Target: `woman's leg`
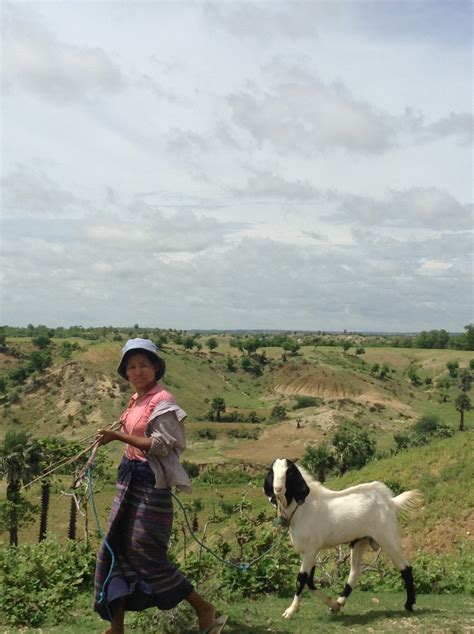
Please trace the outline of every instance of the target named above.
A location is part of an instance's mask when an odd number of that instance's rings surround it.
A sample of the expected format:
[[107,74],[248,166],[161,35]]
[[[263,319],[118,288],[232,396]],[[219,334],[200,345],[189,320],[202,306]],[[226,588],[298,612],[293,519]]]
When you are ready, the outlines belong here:
[[186,601],[194,608],[198,619],[199,629],[203,630],[211,625],[215,619],[215,610],[214,606],[206,601],[194,589],[189,595],[185,597]]
[[124,627],[125,605],[125,599],[117,599],[117,600],[111,625],[103,634],[124,634]]

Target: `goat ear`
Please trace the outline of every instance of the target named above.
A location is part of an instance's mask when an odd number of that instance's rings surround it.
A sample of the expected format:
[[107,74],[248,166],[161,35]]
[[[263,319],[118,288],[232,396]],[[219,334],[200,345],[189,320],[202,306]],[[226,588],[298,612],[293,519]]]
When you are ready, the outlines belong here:
[[304,503],[306,498],[310,492],[310,489],[298,468],[295,466],[293,477],[294,477],[293,483],[294,491],[294,498],[297,504],[300,505]]
[[274,506],[276,506],[276,498],[274,494],[273,485],[274,480],[273,475],[273,469],[270,469],[265,478],[264,483],[264,492]]

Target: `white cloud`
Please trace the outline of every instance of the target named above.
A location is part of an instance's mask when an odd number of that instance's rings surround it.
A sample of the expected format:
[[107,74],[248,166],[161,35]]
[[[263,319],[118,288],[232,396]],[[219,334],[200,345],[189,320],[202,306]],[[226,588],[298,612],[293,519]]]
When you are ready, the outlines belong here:
[[387,149],[393,142],[398,126],[396,119],[387,113],[373,108],[370,104],[354,99],[341,83],[325,84],[316,77],[312,78],[307,77],[276,84],[264,91],[254,84],[229,97],[229,103],[232,109],[234,122],[248,132],[259,145],[267,143],[278,151],[295,153],[309,156],[329,148],[342,148],[350,151],[366,153],[378,153]]
[[63,42],[48,30],[40,27],[36,22],[28,21],[21,12],[11,7],[5,10],[3,52],[4,82],[8,91],[17,90],[25,90],[49,101],[59,103],[66,103],[71,101],[95,98],[101,95],[115,95],[124,88],[124,78],[118,65],[112,61],[100,47],[88,48],[81,48]]
[[[445,15],[451,37],[438,39],[433,3],[418,3],[416,9],[385,3],[324,2],[314,3],[58,3],[10,4],[4,19],[3,201],[2,250],[5,261],[3,323],[144,323],[181,327],[349,328],[411,330],[428,327],[458,329],[470,320],[472,198],[471,108],[472,62],[458,11]],[[369,5],[378,14],[369,20]]]
[[39,215],[51,217],[64,216],[75,212],[85,202],[73,193],[54,180],[40,168],[23,165],[17,165],[2,178],[2,206],[4,215],[22,216]]
[[473,212],[472,205],[466,205],[461,203],[450,194],[435,187],[429,188],[415,188],[403,191],[390,191],[384,201],[365,197],[333,193],[331,197],[338,202],[339,212],[332,216],[333,220],[347,222],[369,226],[387,226],[407,228],[421,227],[434,230],[468,229],[473,227]]

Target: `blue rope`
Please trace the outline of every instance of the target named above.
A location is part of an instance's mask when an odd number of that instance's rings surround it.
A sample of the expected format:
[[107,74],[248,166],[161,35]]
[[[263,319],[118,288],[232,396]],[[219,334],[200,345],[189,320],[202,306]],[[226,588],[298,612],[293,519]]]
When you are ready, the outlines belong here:
[[242,563],[238,564],[224,559],[201,541],[196,536],[192,528],[185,508],[177,496],[173,492],[172,495],[174,499],[175,499],[183,512],[186,523],[191,535],[195,541],[215,558],[227,566],[235,568],[242,572],[248,572],[251,566],[252,566],[265,557],[269,552],[275,548],[278,542],[274,542],[269,548],[256,558],[247,563]]
[[[241,563],[237,564],[231,561],[223,559],[219,554],[215,552],[196,537],[188,518],[187,512],[183,504],[175,494],[171,493],[173,497],[181,508],[189,531],[194,540],[205,550],[212,555],[216,559],[225,565],[236,569],[242,572],[248,572],[249,569],[273,550],[276,546],[278,542],[274,542],[270,547],[257,557],[247,563]],[[103,584],[99,597],[99,603],[105,602],[105,588],[112,574],[113,569],[115,565],[115,556],[111,547],[108,543],[104,534],[101,528],[95,504],[92,483],[92,464],[87,471],[90,496],[94,515],[98,531],[102,538],[104,544],[108,550],[111,556],[111,564],[109,572]]]
[[99,603],[105,603],[111,622],[112,620],[112,615],[109,609],[108,604],[106,601],[106,587],[112,574],[116,560],[113,550],[109,544],[101,527],[95,503],[92,482],[92,466],[91,464],[87,470],[89,492],[94,516],[97,528],[105,546],[109,552],[111,557],[111,563],[109,571],[103,583],[99,596]]

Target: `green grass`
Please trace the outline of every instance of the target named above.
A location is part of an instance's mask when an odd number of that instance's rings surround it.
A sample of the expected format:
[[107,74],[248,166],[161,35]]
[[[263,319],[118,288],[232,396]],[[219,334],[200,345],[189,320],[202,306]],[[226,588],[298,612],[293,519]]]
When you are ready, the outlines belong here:
[[[269,597],[263,597],[252,600],[238,600],[228,604],[210,597],[216,604],[219,613],[229,614],[229,620],[224,632],[228,634],[294,634],[306,634],[340,632],[356,632],[361,634],[379,632],[386,634],[409,631],[419,633],[454,634],[472,632],[474,628],[474,602],[472,598],[464,595],[435,596],[431,595],[418,595],[414,613],[408,613],[403,609],[404,593],[384,593],[354,592],[343,611],[338,616],[331,615],[325,606],[306,591],[303,597],[300,612],[287,622],[280,616],[292,600]],[[92,596],[80,595],[77,602],[77,608],[66,623],[55,626],[44,626],[40,629],[1,629],[2,634],[83,634],[97,634],[105,629],[105,622],[92,612],[91,604]],[[128,629],[129,632],[153,632],[159,634],[160,630],[151,625],[142,629]],[[175,630],[176,634],[192,634],[197,631],[190,622],[190,628]],[[131,623],[135,618],[131,615],[127,615],[126,623]]]

